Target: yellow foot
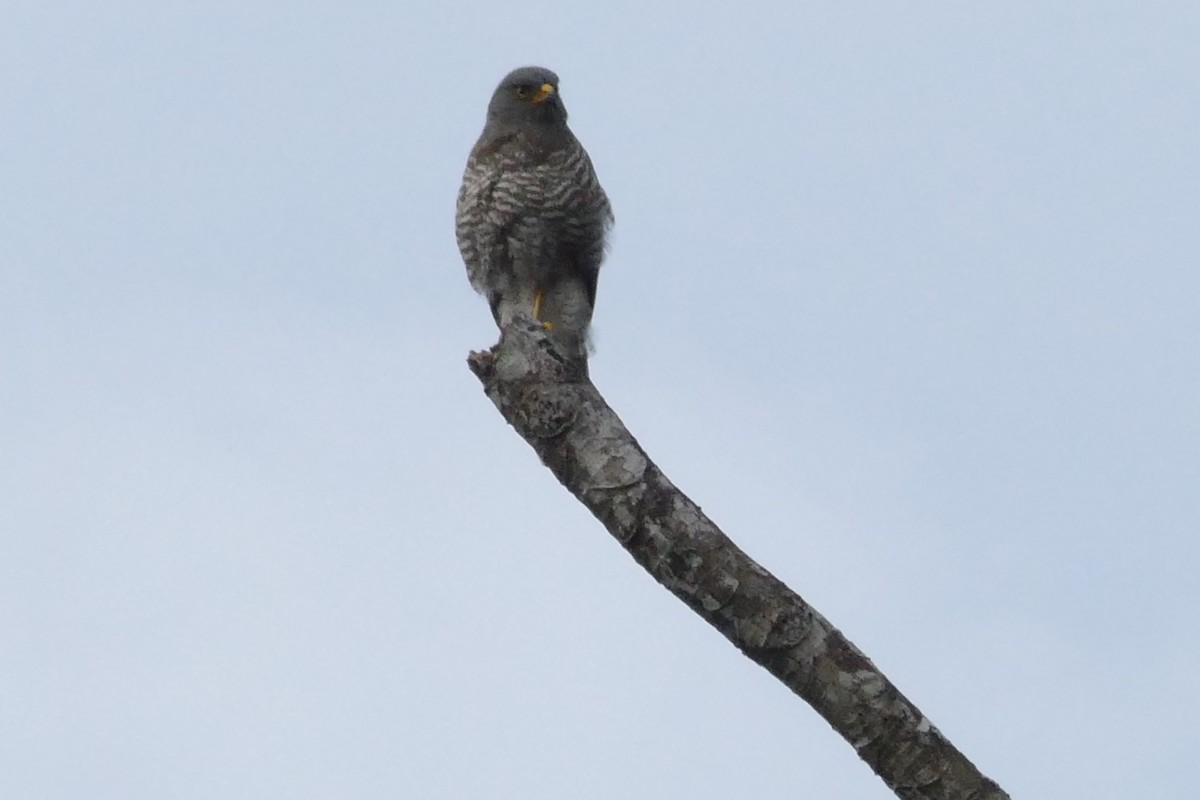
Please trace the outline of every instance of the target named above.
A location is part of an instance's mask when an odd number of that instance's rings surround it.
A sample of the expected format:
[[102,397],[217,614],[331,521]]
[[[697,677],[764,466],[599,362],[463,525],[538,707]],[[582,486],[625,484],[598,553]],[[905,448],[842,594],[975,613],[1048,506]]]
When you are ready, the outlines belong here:
[[547,331],[551,331],[555,328],[551,322],[540,320],[540,314],[544,300],[544,292],[540,290],[535,293],[533,303],[533,315],[534,319],[541,323],[542,327]]

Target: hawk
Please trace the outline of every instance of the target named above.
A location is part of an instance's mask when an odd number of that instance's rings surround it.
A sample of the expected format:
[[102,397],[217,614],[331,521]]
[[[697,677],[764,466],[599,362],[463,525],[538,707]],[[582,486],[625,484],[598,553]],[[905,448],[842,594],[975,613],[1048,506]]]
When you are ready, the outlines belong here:
[[541,321],[561,355],[587,363],[587,334],[594,307],[599,269],[605,253],[606,234],[614,221],[610,206],[585,149],[567,126],[567,113],[559,91],[557,74],[542,67],[523,67],[508,74],[496,88],[488,107],[485,127],[469,155],[456,205],[456,237],[472,287],[486,297],[501,332],[519,315]]

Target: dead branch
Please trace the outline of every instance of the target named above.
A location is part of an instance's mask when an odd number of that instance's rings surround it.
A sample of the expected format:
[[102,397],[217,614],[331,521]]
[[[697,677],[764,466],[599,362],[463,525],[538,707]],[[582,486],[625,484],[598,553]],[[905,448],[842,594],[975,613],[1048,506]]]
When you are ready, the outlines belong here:
[[982,775],[860,651],[797,594],[746,555],[657,468],[589,380],[583,365],[562,360],[540,327],[533,322],[511,326],[491,351],[470,354],[469,365],[502,415],[534,449],[560,482],[595,515],[643,568],[742,651],[811,705],[856,751],[899,797],[914,800],[1005,800],[1009,797],[997,784]]

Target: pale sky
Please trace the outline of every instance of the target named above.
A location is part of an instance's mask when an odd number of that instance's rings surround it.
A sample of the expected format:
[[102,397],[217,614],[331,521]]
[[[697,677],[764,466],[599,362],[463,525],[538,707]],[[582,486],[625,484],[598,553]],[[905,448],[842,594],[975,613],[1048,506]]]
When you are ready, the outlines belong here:
[[485,399],[464,358],[497,339],[485,302],[470,290],[453,237],[454,194],[494,84],[512,67],[538,63],[558,71],[574,131],[589,149],[618,220],[599,286],[592,378],[652,457],[737,543],[828,616],[988,775],[1017,797],[1170,798],[1194,793],[1200,623],[1200,7],[1194,3],[628,3],[72,3],[7,0],[0,13],[0,798],[18,800],[264,798],[891,798],[891,793],[816,714],[655,584],[555,481]]

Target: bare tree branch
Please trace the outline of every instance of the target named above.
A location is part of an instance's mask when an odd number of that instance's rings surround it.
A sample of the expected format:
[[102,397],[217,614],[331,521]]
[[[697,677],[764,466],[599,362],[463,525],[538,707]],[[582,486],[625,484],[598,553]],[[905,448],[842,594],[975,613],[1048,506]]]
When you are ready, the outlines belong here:
[[740,550],[656,467],[588,379],[585,365],[562,360],[537,324],[517,322],[505,331],[499,344],[490,351],[471,354],[468,363],[503,416],[534,449],[553,473],[606,527],[644,569],[740,649],[807,702],[846,739],[898,797],[925,800],[1000,800],[1009,796],[976,769],[860,651],[797,594]]

